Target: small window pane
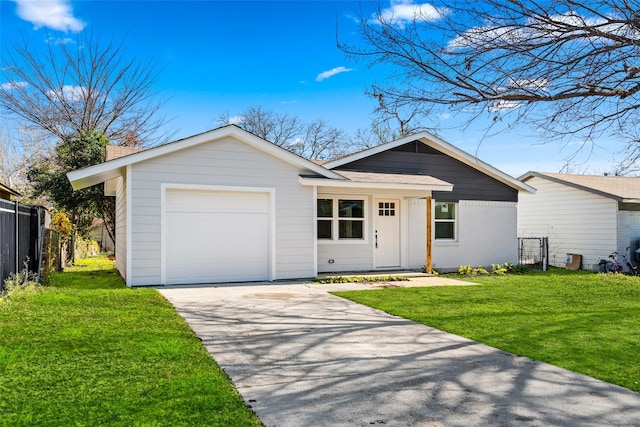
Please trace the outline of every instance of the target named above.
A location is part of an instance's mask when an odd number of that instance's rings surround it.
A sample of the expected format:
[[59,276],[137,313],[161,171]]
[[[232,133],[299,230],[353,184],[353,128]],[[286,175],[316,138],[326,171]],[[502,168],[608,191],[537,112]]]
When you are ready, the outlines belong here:
[[449,203],[437,202],[435,205],[435,219],[455,219],[455,203]]
[[364,200],[338,200],[339,213],[339,217],[344,218],[364,218]]
[[333,217],[333,199],[317,199],[317,217],[322,218],[330,217],[329,218]]
[[435,239],[455,239],[455,223],[451,222],[435,222]]
[[339,239],[363,239],[363,221],[359,221],[339,220]]
[[332,221],[330,220],[318,220],[317,229],[317,235],[318,239],[331,239],[332,237]]

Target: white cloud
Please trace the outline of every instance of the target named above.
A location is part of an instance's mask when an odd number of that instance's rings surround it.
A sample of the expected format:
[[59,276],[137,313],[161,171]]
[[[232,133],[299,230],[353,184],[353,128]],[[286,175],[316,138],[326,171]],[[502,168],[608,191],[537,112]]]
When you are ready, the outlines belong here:
[[522,104],[516,101],[504,100],[500,100],[495,102],[489,107],[490,111],[497,112],[512,110],[514,110],[522,106]]
[[549,80],[545,78],[535,78],[533,79],[527,79],[511,80],[508,86],[509,89],[521,89],[531,91],[546,91],[549,87]]
[[49,44],[56,44],[58,45],[71,44],[75,43],[75,40],[71,38],[66,37],[62,38],[49,37],[46,41]]
[[46,27],[54,30],[78,32],[83,30],[86,24],[73,16],[73,12],[70,4],[68,0],[13,0],[17,5],[17,13],[20,18],[34,24],[36,28]]
[[0,85],[0,89],[3,90],[9,91],[10,90],[22,88],[27,86],[27,82],[7,82],[9,83],[4,83]]
[[386,22],[404,28],[405,25],[414,21],[421,21],[428,22],[437,21],[448,14],[447,8],[438,8],[428,3],[415,3],[414,0],[392,0],[389,8],[383,9],[379,15],[374,15],[372,22]]
[[[577,35],[581,35],[594,41],[599,39],[606,41],[604,37],[588,35],[587,30],[591,27],[598,27],[598,31],[615,35],[622,35],[629,38],[640,39],[640,34],[635,28],[626,24],[610,23],[604,18],[586,18],[571,12],[560,15],[550,15],[546,21],[539,18],[529,18],[525,27],[515,25],[509,26],[481,26],[472,28],[448,42],[448,49],[454,50],[465,48],[475,48],[485,46],[516,45],[536,41],[540,43],[552,39],[573,37]],[[567,32],[565,27],[572,27],[573,31]]]
[[330,70],[325,71],[318,74],[315,81],[320,82],[333,76],[341,73],[354,71],[352,70],[354,69],[343,67],[345,66],[339,66],[341,67],[336,67]]
[[82,86],[64,85],[60,91],[50,91],[49,94],[51,97],[60,101],[73,102],[77,102],[81,101],[85,99],[85,88],[81,87]]
[[228,118],[228,123],[237,125],[243,123],[245,119],[244,116],[238,115],[231,117]]

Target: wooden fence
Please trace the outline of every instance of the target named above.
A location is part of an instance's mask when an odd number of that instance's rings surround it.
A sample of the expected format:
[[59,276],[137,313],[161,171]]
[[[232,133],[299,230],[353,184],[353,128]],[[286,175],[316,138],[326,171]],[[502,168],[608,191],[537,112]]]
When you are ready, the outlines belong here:
[[11,274],[25,268],[40,275],[45,233],[45,221],[48,211],[42,207],[23,205],[16,202],[0,199],[0,290],[4,285],[4,280]]

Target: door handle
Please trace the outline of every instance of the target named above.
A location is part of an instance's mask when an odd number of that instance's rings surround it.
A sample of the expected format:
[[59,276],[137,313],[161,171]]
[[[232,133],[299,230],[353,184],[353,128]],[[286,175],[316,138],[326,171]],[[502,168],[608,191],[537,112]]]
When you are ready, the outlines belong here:
[[377,250],[378,246],[378,237],[377,230],[375,230],[375,247]]

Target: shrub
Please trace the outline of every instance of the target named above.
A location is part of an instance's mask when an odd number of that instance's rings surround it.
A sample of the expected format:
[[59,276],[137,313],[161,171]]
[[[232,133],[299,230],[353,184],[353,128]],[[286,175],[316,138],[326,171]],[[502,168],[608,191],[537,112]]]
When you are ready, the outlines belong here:
[[4,287],[0,293],[0,301],[5,300],[15,293],[22,291],[34,290],[39,287],[37,274],[28,270],[26,266],[28,262],[27,260],[24,269],[18,272],[12,273],[9,276],[4,282]]
[[504,275],[508,273],[510,264],[508,263],[503,264],[505,265],[497,264],[492,264],[492,270],[491,274],[498,275]]
[[404,281],[410,280],[406,276],[392,275],[388,275],[386,276],[333,276],[321,279],[314,280],[315,283],[322,284],[345,283],[366,283],[381,282]]
[[508,274],[521,274],[525,273],[529,271],[527,267],[520,265],[516,265],[506,262],[502,265],[498,264],[493,264],[492,266],[494,270],[492,273],[499,275]]
[[487,270],[482,267],[473,268],[469,265],[463,265],[465,266],[460,266],[458,270],[458,274],[463,275],[473,276],[484,275],[488,275],[489,273]]

